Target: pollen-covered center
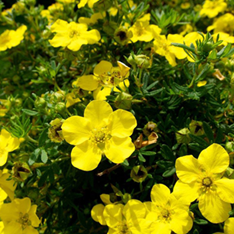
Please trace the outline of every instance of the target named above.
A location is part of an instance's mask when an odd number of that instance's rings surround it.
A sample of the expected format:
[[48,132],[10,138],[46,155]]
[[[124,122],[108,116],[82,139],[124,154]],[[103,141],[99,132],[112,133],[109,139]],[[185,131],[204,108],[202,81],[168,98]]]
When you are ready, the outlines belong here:
[[212,185],[212,181],[210,177],[205,177],[204,179],[203,177],[202,184],[202,185],[208,188],[209,187]]
[[92,131],[90,139],[94,145],[98,146],[99,148],[103,148],[105,143],[106,143],[106,141],[110,139],[110,135],[109,135],[106,127],[103,127],[99,129],[93,129],[93,131]]
[[28,213],[24,214],[21,212],[19,213],[20,217],[18,221],[18,224],[19,222],[22,226],[22,229],[24,229],[28,226],[31,226],[31,220],[30,222]]
[[169,210],[165,209],[162,209],[161,214],[163,218],[164,219],[166,220],[170,219],[171,214]]
[[70,31],[69,36],[71,38],[79,36],[79,32],[75,30],[71,30],[73,31]]

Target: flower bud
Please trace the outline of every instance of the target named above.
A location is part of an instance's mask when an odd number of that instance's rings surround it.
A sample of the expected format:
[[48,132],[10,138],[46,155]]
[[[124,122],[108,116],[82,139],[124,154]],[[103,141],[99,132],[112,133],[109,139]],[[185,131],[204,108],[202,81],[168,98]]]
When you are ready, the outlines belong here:
[[14,165],[13,169],[11,170],[13,170],[13,174],[14,178],[20,181],[24,181],[31,175],[31,171],[30,168],[26,162],[15,162]]
[[137,165],[139,166],[134,166],[131,171],[130,176],[135,182],[139,183],[143,182],[146,178],[148,174],[148,173],[145,167],[141,165]]
[[131,109],[132,99],[133,99],[131,95],[127,93],[123,92],[121,92],[116,98],[114,103],[116,108],[128,110]]
[[123,45],[127,44],[130,39],[132,36],[132,32],[128,31],[129,30],[125,27],[120,27],[116,29],[114,33],[114,39],[119,43],[122,45]]
[[55,106],[55,110],[58,112],[60,112],[60,113],[65,111],[66,109],[66,104],[62,102],[58,102]]
[[157,132],[158,131],[157,124],[151,121],[149,122],[144,126],[143,131],[143,132],[145,136],[149,136],[152,132]]
[[232,141],[230,142],[226,142],[225,147],[225,148],[227,151],[229,153],[234,151],[234,142]]
[[182,129],[177,132],[176,133],[176,137],[177,143],[186,143],[186,144],[190,143],[191,139],[189,136],[190,132],[191,131],[187,128],[184,128]]
[[51,127],[50,127],[48,132],[48,136],[51,140],[52,141],[58,143],[62,142],[64,139],[64,138],[62,134],[62,129],[61,127],[64,121],[63,119],[56,118],[56,119],[50,122]]
[[151,67],[152,63],[152,60],[148,57],[145,55],[137,55],[131,54],[127,60],[127,62],[133,66],[136,66],[142,69],[146,69]]
[[122,199],[122,201],[125,205],[131,198],[131,194],[127,193],[123,194]]
[[44,98],[39,97],[35,100],[34,104],[35,108],[40,109],[44,109],[46,106],[46,102]]
[[205,133],[203,127],[203,123],[199,121],[192,120],[190,124],[189,123],[189,128],[191,132],[191,134],[198,136],[204,135]]

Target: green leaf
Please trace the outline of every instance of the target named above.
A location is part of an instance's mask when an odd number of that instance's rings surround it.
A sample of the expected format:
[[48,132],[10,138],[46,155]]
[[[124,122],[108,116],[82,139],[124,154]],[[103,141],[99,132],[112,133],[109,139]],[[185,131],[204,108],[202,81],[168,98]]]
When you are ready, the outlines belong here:
[[48,130],[46,127],[41,133],[39,139],[39,147],[43,146],[45,143],[45,142],[48,138]]
[[175,157],[172,150],[168,146],[164,144],[163,146],[162,144],[161,151],[163,158],[167,159],[168,160],[175,161],[176,158]]
[[165,177],[169,177],[173,175],[173,173],[174,175],[176,171],[175,167],[171,167],[173,168],[170,168],[164,172],[162,176]]
[[41,151],[41,160],[43,163],[47,163],[48,159],[48,157],[47,153],[43,148]]
[[139,161],[144,162],[146,162],[146,160],[140,152],[139,153],[138,157]]
[[23,112],[28,115],[33,116],[37,115],[38,113],[38,112],[27,109],[22,109]]
[[208,221],[203,219],[199,219],[197,218],[193,221],[196,223],[200,225],[204,225],[208,224]]
[[195,55],[195,50],[190,47],[186,46],[185,44],[175,43],[171,43],[171,45],[172,45],[185,49],[183,50],[188,50],[194,53]]
[[212,143],[214,142],[214,134],[212,130],[209,125],[205,122],[203,122],[203,127],[207,137],[208,137],[208,138],[211,144]]
[[156,154],[156,152],[150,151],[140,151],[142,155],[149,156],[157,155]]

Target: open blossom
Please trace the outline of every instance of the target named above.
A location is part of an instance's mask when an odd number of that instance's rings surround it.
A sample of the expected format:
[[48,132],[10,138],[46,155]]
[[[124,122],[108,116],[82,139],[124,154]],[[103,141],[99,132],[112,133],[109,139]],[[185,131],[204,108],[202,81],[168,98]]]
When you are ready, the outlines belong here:
[[222,0],[206,0],[200,12],[200,15],[203,16],[208,16],[210,18],[214,18],[216,16],[221,12],[225,11],[225,10],[227,7],[227,3]]
[[147,202],[145,203],[149,211],[148,215],[146,216],[146,220],[152,224],[149,229],[151,234],[171,234],[172,232],[178,234],[187,234],[192,227],[193,223],[192,219],[189,214],[188,204],[184,203],[182,199],[178,198],[174,192],[172,194],[170,191],[165,185],[161,184],[157,184],[152,187],[151,193],[151,198],[152,202]]
[[115,163],[121,163],[133,153],[135,149],[135,147],[131,140],[130,136],[136,126],[136,119],[130,112],[120,109],[113,112],[112,108],[107,102],[95,100],[88,104],[84,112],[84,117],[77,116],[73,116],[64,121],[62,128],[63,136],[68,143],[75,146],[71,153],[71,157],[73,166],[84,171],[89,171],[96,168],[101,160],[103,154],[111,161]]
[[176,160],[176,172],[179,179],[174,188],[174,191],[181,194],[182,197],[189,202],[191,202],[197,199],[199,203],[198,205],[199,209],[204,217],[213,223],[220,223],[226,220],[229,216],[229,212],[231,211],[231,207],[230,203],[234,203],[234,180],[223,177],[224,172],[225,172],[229,165],[229,156],[223,147],[217,144],[213,144],[207,148],[200,153],[198,159],[194,158],[192,155],[188,155],[181,157]]
[[0,166],[3,166],[7,161],[8,157],[8,153],[13,151],[17,149],[18,148],[20,144],[20,140],[18,138],[11,136],[11,134],[7,131],[4,129],[1,130],[0,139]]
[[224,231],[223,233],[219,232],[213,233],[216,234],[233,234],[234,226],[234,219],[233,217],[228,219],[227,219],[224,224]]
[[39,226],[40,222],[40,221],[36,214],[37,205],[31,205],[31,201],[28,197],[21,199],[16,199],[10,203],[6,203],[1,206],[0,209],[0,216],[3,222],[4,226],[2,233],[7,234],[38,234],[38,231],[34,228]]
[[51,27],[51,31],[56,33],[56,34],[52,40],[49,40],[50,44],[54,47],[61,47],[59,46],[66,47],[73,51],[78,51],[81,47],[82,45],[87,44],[92,44],[96,43],[101,39],[99,31],[95,29],[88,31],[88,27],[86,24],[73,22],[69,23],[63,20],[58,19]]
[[24,34],[27,28],[25,25],[23,25],[16,30],[7,30],[3,32],[0,36],[0,51],[4,51],[11,48],[16,46],[20,44],[20,43],[24,38]]
[[[94,91],[94,98],[97,100],[106,100],[106,96],[110,94],[113,87],[114,89],[117,85],[118,86],[124,90],[125,90],[125,85],[129,87],[129,82],[127,79],[129,75],[129,72],[130,68],[124,64],[118,61],[118,63],[117,61],[118,67],[113,67],[113,65],[109,62],[104,60],[95,66],[94,70],[93,75],[86,75],[79,77],[74,83],[73,81],[73,86],[78,86],[83,89],[89,91]],[[119,90],[115,89],[113,90],[117,91]]]

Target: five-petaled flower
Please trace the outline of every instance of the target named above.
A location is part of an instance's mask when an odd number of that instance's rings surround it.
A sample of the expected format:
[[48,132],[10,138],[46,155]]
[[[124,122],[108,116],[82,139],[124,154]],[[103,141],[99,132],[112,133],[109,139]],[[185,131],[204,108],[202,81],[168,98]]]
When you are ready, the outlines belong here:
[[176,172],[179,179],[174,188],[174,191],[181,194],[184,198],[184,200],[191,202],[197,199],[199,202],[198,207],[204,217],[213,223],[220,223],[226,220],[229,216],[229,212],[231,211],[231,207],[230,203],[234,203],[234,180],[223,177],[224,172],[225,172],[229,165],[229,156],[223,147],[217,144],[213,144],[202,151],[197,159],[192,156],[193,155],[188,155],[181,157],[176,160]]
[[71,153],[71,157],[73,166],[84,171],[89,171],[96,168],[101,160],[103,154],[111,161],[115,163],[121,163],[133,153],[135,149],[135,147],[131,140],[130,136],[136,126],[136,120],[132,113],[120,109],[113,112],[112,108],[107,102],[95,100],[88,104],[84,112],[84,117],[76,116],[69,117],[62,125],[62,132],[65,140],[70,144],[75,146]]

